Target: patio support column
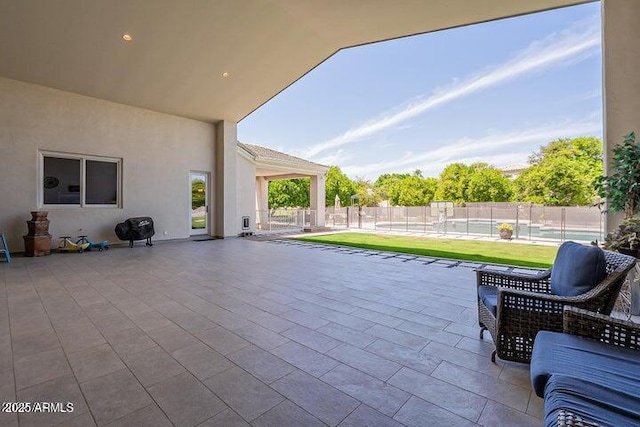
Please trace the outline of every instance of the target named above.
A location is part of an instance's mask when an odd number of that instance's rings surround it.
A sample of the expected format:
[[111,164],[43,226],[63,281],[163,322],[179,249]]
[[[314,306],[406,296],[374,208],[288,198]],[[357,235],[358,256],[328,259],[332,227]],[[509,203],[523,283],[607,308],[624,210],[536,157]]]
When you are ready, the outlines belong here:
[[[604,112],[604,167],[607,172],[612,153],[612,148],[622,140],[623,136],[634,130],[640,137],[640,71],[640,55],[638,55],[638,46],[640,46],[640,26],[637,21],[640,11],[640,0],[602,0],[603,53],[603,90]],[[605,231],[610,231],[617,227],[624,214],[607,215],[605,226]]]
[[256,201],[257,211],[256,221],[264,227],[267,223],[268,219],[268,186],[269,182],[266,177],[258,176],[256,179]]
[[310,201],[311,209],[316,211],[316,225],[319,227],[325,227],[325,174],[318,174],[314,176],[311,176],[310,183]]
[[223,121],[216,124],[215,128],[216,132],[215,147],[215,177],[214,196],[215,228],[214,235],[217,237],[228,237],[237,236],[241,225],[241,220],[237,214],[237,152],[237,124],[229,121]]

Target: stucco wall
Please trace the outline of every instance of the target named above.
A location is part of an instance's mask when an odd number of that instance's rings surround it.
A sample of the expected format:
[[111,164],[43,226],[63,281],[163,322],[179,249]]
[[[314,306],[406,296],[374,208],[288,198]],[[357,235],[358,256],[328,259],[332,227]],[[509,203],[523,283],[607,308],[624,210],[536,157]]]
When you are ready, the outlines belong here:
[[[634,130],[640,137],[640,57],[637,50],[640,45],[640,26],[636,20],[640,15],[640,0],[604,0],[602,4],[603,10],[603,57],[605,134],[605,169],[608,165],[612,148],[623,140],[623,136]],[[616,228],[623,216],[621,212],[617,215],[608,215],[607,220],[607,230],[612,230]]]
[[88,234],[94,240],[118,241],[113,231],[116,223],[133,216],[152,216],[155,222],[157,240],[189,237],[189,218],[190,198],[189,170],[209,171],[213,177],[215,131],[213,124],[163,114],[12,80],[0,78],[0,229],[6,235],[11,251],[20,251],[24,249],[22,237],[27,231],[25,221],[30,219],[30,211],[38,209],[38,151],[43,150],[121,158],[123,163],[122,208],[49,208],[50,232],[53,236],[68,235]]
[[244,216],[250,216],[250,231],[255,231],[256,209],[256,168],[254,163],[238,153],[237,158],[237,204],[238,226],[239,232],[243,231],[242,229],[241,218]]

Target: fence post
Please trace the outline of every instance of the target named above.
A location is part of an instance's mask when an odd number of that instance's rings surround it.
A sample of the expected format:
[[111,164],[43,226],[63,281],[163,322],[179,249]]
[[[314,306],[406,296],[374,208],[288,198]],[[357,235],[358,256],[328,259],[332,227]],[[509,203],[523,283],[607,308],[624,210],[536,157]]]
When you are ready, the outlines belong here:
[[406,225],[406,230],[404,231],[408,232],[409,230],[409,207],[405,207],[405,211]]
[[467,206],[465,206],[466,222],[466,234],[469,235],[469,207]]
[[375,206],[374,209],[374,230],[378,229],[377,228],[377,212],[378,206]]
[[604,216],[602,212],[600,212],[599,219],[599,240],[601,243],[604,239],[603,226],[604,219]]
[[516,239],[520,238],[519,237],[519,205],[516,205],[516,228],[515,226],[516,232]]
[[447,233],[447,219],[448,209],[445,205],[444,211],[443,224],[443,229],[445,236]]
[[426,204],[423,208],[423,232],[426,233],[426,214],[427,208]]
[[391,206],[388,206],[389,216],[389,231],[393,230],[392,229],[392,215]]
[[493,225],[494,227],[493,220],[493,206],[490,206],[490,237],[493,237]]
[[529,240],[533,239],[532,238],[531,236],[532,230],[532,206],[534,205],[530,204],[529,211]]

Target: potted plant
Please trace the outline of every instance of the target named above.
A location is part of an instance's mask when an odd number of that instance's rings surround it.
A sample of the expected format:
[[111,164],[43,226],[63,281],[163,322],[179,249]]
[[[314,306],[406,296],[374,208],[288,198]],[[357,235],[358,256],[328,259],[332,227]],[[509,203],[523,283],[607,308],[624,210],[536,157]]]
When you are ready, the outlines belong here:
[[603,245],[606,249],[615,251],[636,257],[637,259],[640,246],[640,216],[632,216],[634,217],[625,218],[620,224],[617,231],[608,234]]
[[513,227],[511,224],[507,223],[502,223],[497,227],[501,239],[511,239],[513,232]]
[[597,194],[608,202],[608,208],[603,212],[624,212],[625,218],[619,226],[618,230],[611,232],[605,237],[604,248],[637,256],[640,245],[640,217],[634,217],[640,209],[640,148],[636,142],[635,132],[631,132],[623,138],[623,142],[613,148],[610,175],[600,177],[596,184]]

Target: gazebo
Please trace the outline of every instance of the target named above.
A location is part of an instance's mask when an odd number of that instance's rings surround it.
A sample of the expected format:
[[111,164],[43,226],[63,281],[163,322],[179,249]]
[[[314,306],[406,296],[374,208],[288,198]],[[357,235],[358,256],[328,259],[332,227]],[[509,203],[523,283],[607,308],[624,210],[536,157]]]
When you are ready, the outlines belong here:
[[238,211],[243,218],[248,216],[255,221],[250,220],[249,228],[252,232],[256,224],[265,223],[264,215],[268,215],[268,181],[299,178],[310,178],[310,208],[315,216],[315,225],[321,227],[325,225],[325,175],[329,168],[323,165],[268,148],[257,145],[238,142]]

